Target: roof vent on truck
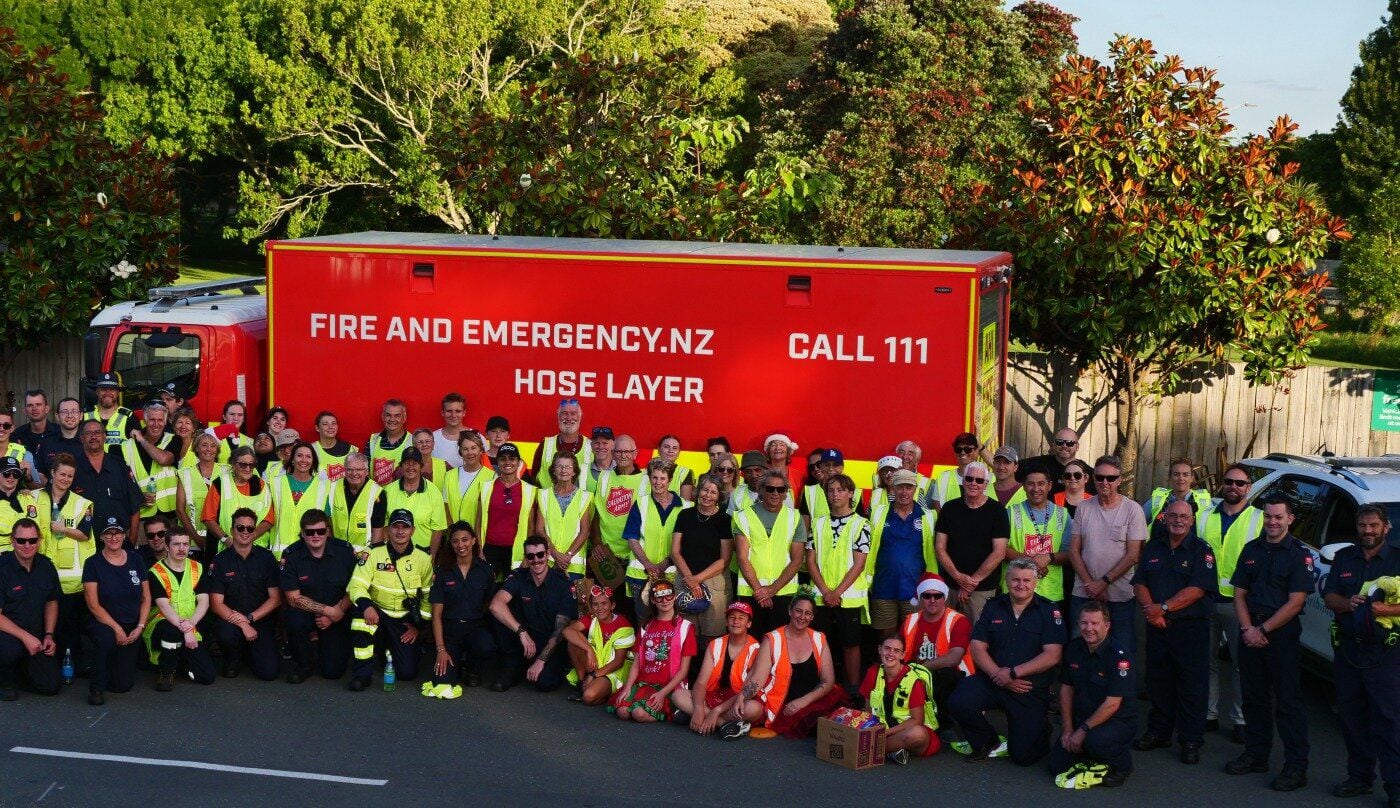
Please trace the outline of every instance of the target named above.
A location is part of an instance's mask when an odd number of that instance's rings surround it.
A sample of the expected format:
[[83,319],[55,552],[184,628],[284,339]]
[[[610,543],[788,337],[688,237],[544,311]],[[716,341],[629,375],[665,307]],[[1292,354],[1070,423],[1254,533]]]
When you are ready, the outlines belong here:
[[259,295],[258,287],[265,284],[265,279],[259,276],[236,276],[223,279],[175,286],[157,287],[149,290],[148,299],[152,304],[152,312],[165,312],[182,302],[187,302],[195,298],[213,296],[226,291],[237,290],[246,295]]

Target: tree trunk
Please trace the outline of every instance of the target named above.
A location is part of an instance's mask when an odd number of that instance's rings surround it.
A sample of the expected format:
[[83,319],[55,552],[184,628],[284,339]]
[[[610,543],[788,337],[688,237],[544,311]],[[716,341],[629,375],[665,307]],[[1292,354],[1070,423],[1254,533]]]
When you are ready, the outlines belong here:
[[1116,414],[1114,454],[1118,456],[1123,465],[1123,478],[1120,484],[1120,492],[1126,497],[1136,499],[1136,471],[1138,452],[1138,426],[1144,399],[1141,388],[1142,384],[1143,370],[1133,359],[1120,357],[1116,362],[1117,366],[1115,375],[1118,388],[1115,400]]

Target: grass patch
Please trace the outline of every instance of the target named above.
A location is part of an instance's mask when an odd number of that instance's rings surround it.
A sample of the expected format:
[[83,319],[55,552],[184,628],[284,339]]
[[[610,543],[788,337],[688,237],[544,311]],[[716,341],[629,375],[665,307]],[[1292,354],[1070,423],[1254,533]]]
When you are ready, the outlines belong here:
[[263,259],[256,257],[240,257],[236,258],[202,258],[192,259],[184,263],[176,281],[177,285],[218,280],[233,276],[246,275],[262,276],[265,272],[265,265]]
[[1318,342],[1312,353],[1312,358],[1320,363],[1375,368],[1400,369],[1400,335],[1383,336],[1353,331],[1335,331],[1328,329],[1319,334]]

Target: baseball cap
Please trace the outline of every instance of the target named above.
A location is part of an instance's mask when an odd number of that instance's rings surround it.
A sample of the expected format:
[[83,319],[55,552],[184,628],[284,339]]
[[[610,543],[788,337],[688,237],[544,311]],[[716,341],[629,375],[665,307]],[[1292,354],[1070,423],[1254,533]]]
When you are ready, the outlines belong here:
[[108,371],[101,374],[93,386],[97,389],[106,388],[118,389],[122,389],[120,378],[116,373]]
[[116,516],[109,516],[104,519],[99,535],[115,531],[126,533],[126,527]]
[[161,394],[178,398],[182,397],[180,393],[178,384],[174,381],[170,381],[163,385],[160,390]]
[[845,462],[841,451],[834,448],[822,450],[820,462],[832,462],[840,464]]
[[510,426],[508,421],[504,416],[494,415],[488,418],[485,427],[485,431],[499,430],[510,431]]
[[597,426],[592,429],[591,436],[594,439],[606,439],[611,440],[615,438],[614,432],[611,427],[603,426]]
[[400,464],[405,462],[414,461],[420,464],[424,462],[421,451],[416,446],[410,446],[405,448],[400,457]]
[[395,510],[390,514],[388,522],[391,525],[399,523],[404,523],[410,526],[414,526],[415,522],[413,512],[405,508],[400,508]]
[[994,455],[994,459],[1000,458],[1014,464],[1019,464],[1019,455],[1016,449],[1011,446],[1007,445],[999,448]]
[[9,474],[22,475],[22,468],[18,460],[11,456],[6,456],[0,459],[0,475]]
[[743,453],[742,460],[740,467],[745,468],[756,467],[767,468],[769,465],[767,458],[762,452],[750,450]]
[[908,485],[917,487],[919,480],[918,475],[911,471],[904,469],[896,471],[891,480],[891,486]]
[[497,450],[497,457],[510,456],[518,459],[521,456],[518,448],[514,443],[506,442]]
[[291,445],[301,440],[301,436],[297,430],[290,428],[286,428],[276,436],[276,446],[279,448]]
[[754,611],[751,605],[743,601],[735,601],[727,607],[726,612],[737,611],[747,615],[751,620],[754,616]]
[[898,470],[902,468],[903,462],[900,457],[893,455],[887,455],[880,458],[877,463],[877,471],[889,468]]

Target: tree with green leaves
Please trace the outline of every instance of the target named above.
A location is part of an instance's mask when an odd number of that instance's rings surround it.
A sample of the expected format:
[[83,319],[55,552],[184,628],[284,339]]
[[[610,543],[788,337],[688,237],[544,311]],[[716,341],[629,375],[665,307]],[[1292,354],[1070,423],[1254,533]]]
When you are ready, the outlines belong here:
[[1116,406],[1116,452],[1131,472],[1137,459],[1139,411],[1154,396],[1171,394],[1202,360],[1242,359],[1251,383],[1270,383],[1304,362],[1321,322],[1315,312],[1324,278],[1309,271],[1333,240],[1346,238],[1343,221],[1331,215],[1308,188],[1291,180],[1298,166],[1279,162],[1279,152],[1297,126],[1281,117],[1268,134],[1235,144],[1212,70],[1185,67],[1177,56],[1159,57],[1149,41],[1124,37],[1112,43],[1110,64],[1075,55],[1051,80],[1045,104],[1026,105],[1034,126],[1028,155],[1003,159],[993,181],[973,187],[954,243],[1011,251],[1019,268],[1013,287],[1012,334],[1050,353],[1060,376],[1096,369],[1106,382],[1106,400]]
[[1400,172],[1389,177],[1374,191],[1365,207],[1365,212],[1355,223],[1356,237],[1343,247],[1335,282],[1341,292],[1345,307],[1360,312],[1375,333],[1383,333],[1400,322]]
[[1400,0],[1390,0],[1388,18],[1360,44],[1360,63],[1354,68],[1350,85],[1341,100],[1341,115],[1335,134],[1343,168],[1348,212],[1361,212],[1373,193],[1388,179],[1400,173]]
[[5,166],[4,180],[0,182],[0,299],[5,301],[0,357],[0,380],[19,352],[39,346],[58,336],[83,333],[93,313],[109,302],[143,297],[150,286],[175,279],[178,260],[178,204],[172,187],[170,161],[152,154],[141,142],[118,148],[103,135],[101,114],[90,97],[72,92],[65,76],[52,66],[47,48],[32,52],[18,42],[12,29],[0,28],[0,164]]

